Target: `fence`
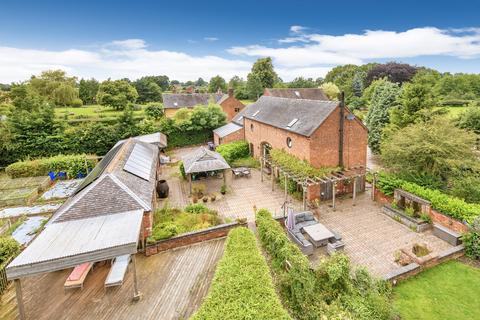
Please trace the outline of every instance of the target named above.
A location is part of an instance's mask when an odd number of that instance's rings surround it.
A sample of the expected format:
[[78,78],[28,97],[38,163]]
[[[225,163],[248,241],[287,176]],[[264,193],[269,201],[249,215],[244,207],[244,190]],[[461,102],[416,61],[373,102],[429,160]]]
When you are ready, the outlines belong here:
[[7,280],[6,270],[5,270],[7,265],[12,261],[14,257],[10,257],[8,260],[3,263],[0,267],[0,296],[2,295],[8,286],[10,282],[10,281]]

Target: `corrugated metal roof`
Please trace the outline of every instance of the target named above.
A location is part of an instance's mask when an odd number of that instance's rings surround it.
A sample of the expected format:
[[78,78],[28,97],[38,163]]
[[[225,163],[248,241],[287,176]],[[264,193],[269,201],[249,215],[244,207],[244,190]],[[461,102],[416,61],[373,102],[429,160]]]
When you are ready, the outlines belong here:
[[[327,101],[300,99],[294,99],[266,96],[262,96],[259,100],[245,108],[244,117],[282,129],[309,137],[326,119],[339,105],[339,101]],[[292,127],[287,126],[291,123],[293,123]],[[293,119],[298,119],[294,124]]]
[[[132,137],[135,141],[139,141],[151,144],[157,145],[161,148],[166,148],[167,146],[167,136],[164,134],[160,132]],[[116,146],[126,141],[128,139],[124,139],[119,141],[114,145]]]
[[125,254],[133,254],[137,252],[137,246],[143,215],[143,210],[131,211],[57,223],[49,224],[32,243],[6,267],[8,279],[13,279],[45,272],[50,272],[75,266],[85,262],[101,261]]
[[227,124],[212,131],[216,134],[221,138],[222,138],[242,129],[243,127],[232,122],[231,122]]
[[182,159],[186,173],[192,173],[205,172],[219,170],[229,169],[230,167],[223,157],[219,153],[209,150],[204,147],[200,147],[200,148],[187,155],[183,156]]

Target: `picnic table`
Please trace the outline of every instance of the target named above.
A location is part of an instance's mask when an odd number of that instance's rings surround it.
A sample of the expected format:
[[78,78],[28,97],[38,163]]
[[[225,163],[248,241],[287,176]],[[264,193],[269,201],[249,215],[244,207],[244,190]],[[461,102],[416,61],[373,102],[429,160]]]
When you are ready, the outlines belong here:
[[304,231],[308,236],[316,247],[327,245],[329,241],[329,239],[335,237],[335,235],[327,228],[322,224],[318,223],[313,225],[307,226],[303,228]]
[[242,177],[244,176],[249,177],[251,176],[251,172],[249,168],[244,167],[241,167],[237,168],[232,168],[232,173],[235,178],[238,177]]

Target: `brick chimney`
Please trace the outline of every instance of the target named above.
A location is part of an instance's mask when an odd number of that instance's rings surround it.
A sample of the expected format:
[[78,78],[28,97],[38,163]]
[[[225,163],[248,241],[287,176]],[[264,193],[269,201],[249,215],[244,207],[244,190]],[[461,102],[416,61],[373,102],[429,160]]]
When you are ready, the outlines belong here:
[[229,97],[233,97],[234,93],[234,89],[233,88],[229,88],[228,91],[228,95]]

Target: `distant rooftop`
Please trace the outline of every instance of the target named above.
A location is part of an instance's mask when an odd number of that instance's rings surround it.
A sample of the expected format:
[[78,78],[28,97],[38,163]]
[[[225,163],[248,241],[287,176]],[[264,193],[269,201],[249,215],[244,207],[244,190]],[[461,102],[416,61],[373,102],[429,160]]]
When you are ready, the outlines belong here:
[[330,100],[326,95],[322,89],[318,88],[266,88],[264,94],[269,96],[296,99],[320,100],[326,101]]
[[199,105],[208,105],[213,98],[214,103],[218,103],[222,98],[224,94],[195,93],[191,94],[183,93],[164,93],[162,95],[164,108],[169,109],[177,109],[187,107],[193,107]]

